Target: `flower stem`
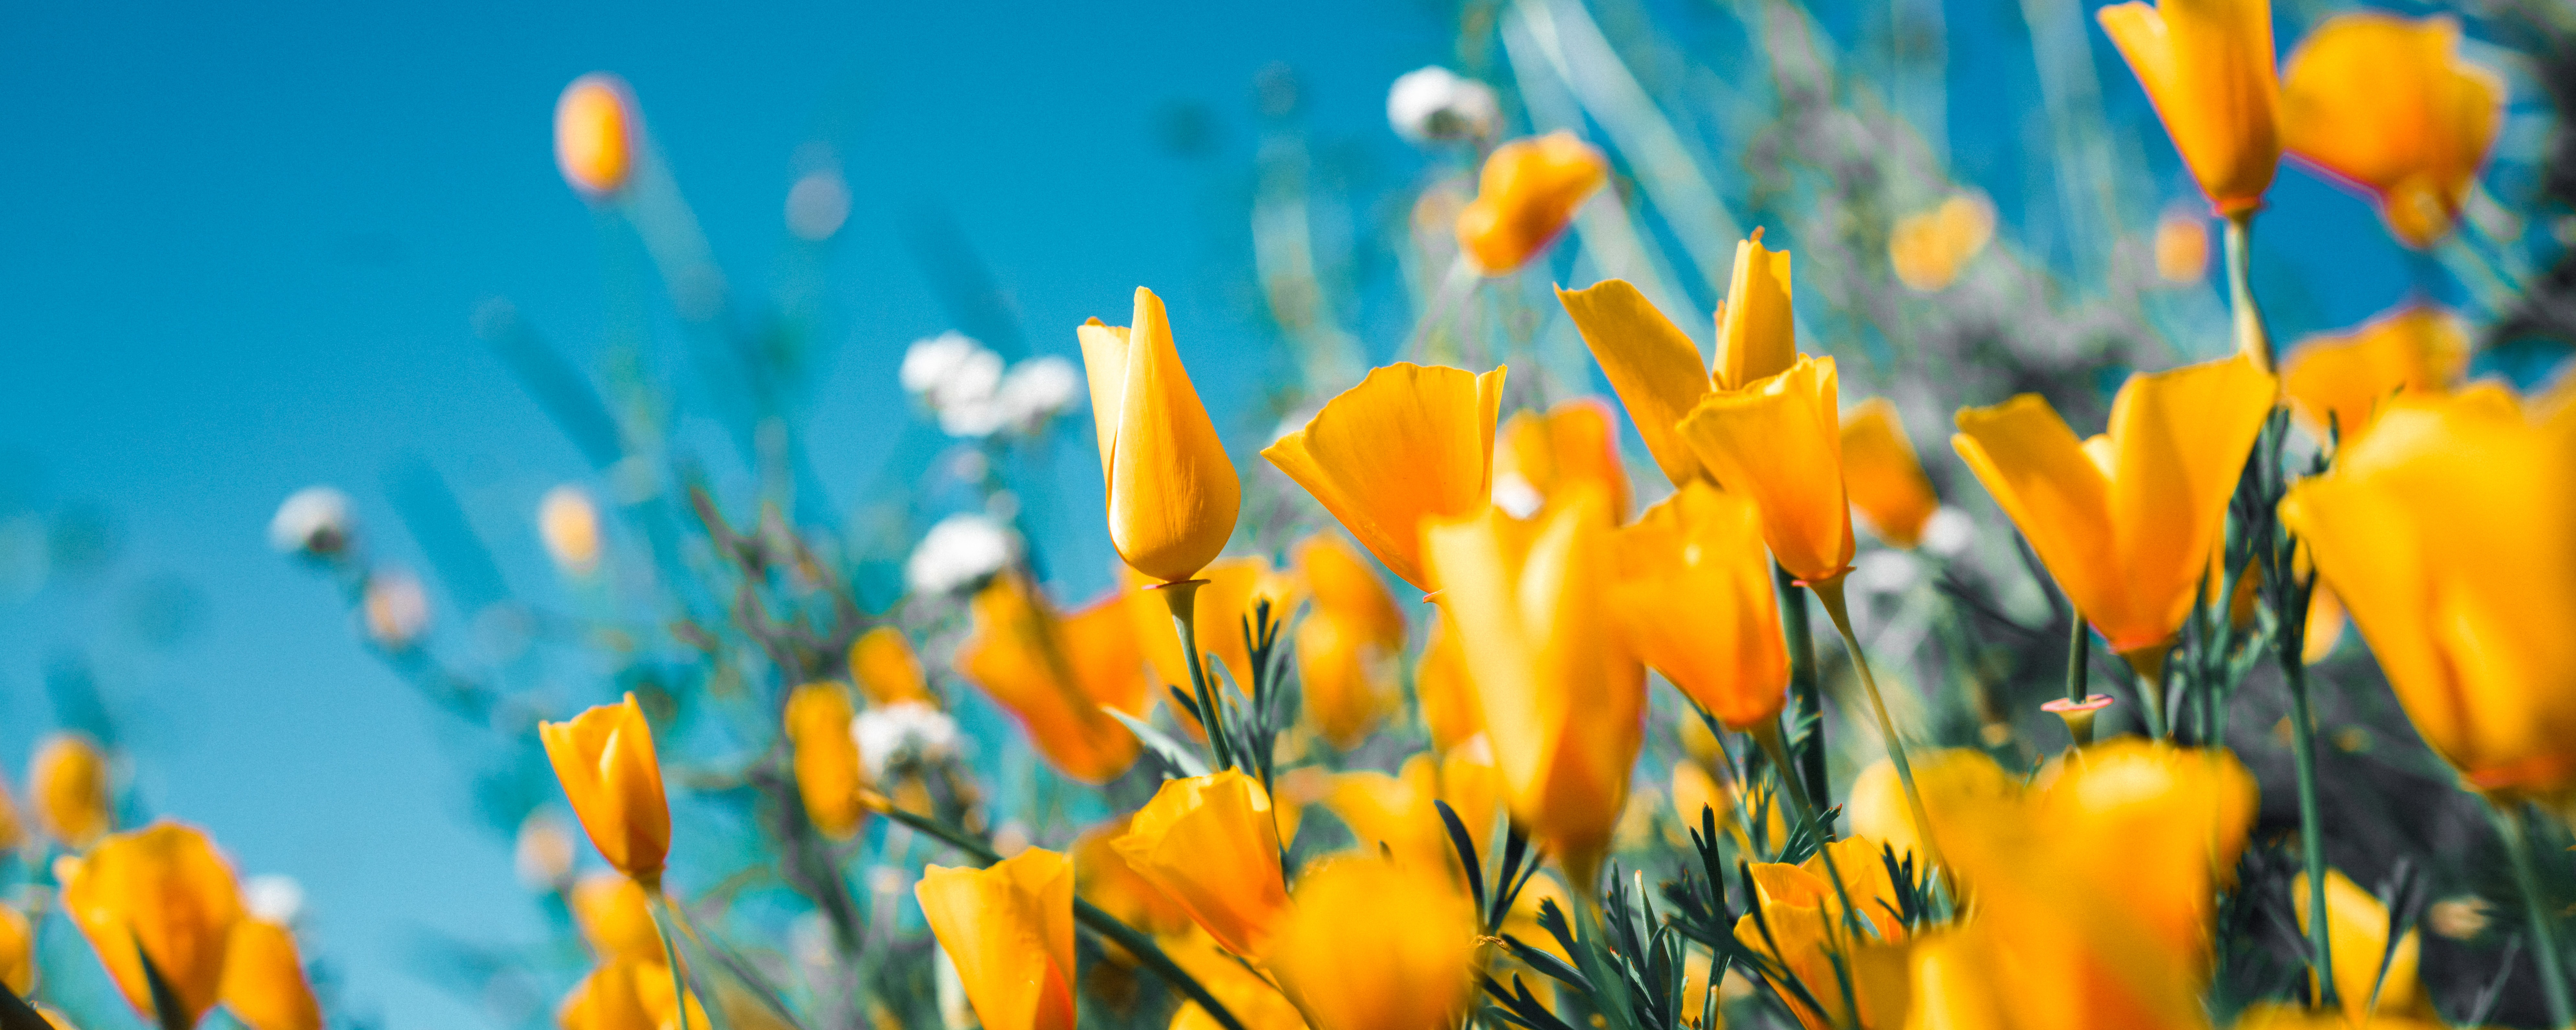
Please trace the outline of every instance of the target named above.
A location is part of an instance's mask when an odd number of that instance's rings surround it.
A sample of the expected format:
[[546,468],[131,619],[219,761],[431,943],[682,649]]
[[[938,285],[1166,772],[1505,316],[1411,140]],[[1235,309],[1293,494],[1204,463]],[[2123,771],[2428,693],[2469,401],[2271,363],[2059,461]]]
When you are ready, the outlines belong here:
[[[1790,765],[1775,719],[1759,722],[1748,731],[1769,758],[1779,779],[1787,789],[1803,824],[1812,828],[1817,835],[1817,855],[1823,859],[1827,875],[1842,909],[1843,922],[1854,944],[1867,936],[1834,858],[1820,809],[1799,783]],[[1858,1009],[1854,987],[1845,966],[1837,962],[1835,970],[1847,1011],[1856,1017]],[[1775,951],[1774,958],[1786,965],[1785,957]],[[1924,838],[1927,849],[1931,842]]]
[[1854,662],[1886,743],[1890,759],[1905,793],[1917,838],[1922,842],[1928,867],[1945,866],[1933,834],[1932,823],[1915,782],[1903,740],[1894,726],[1867,658],[1852,628],[1848,615],[1842,574],[1821,582],[1811,582],[1807,585],[1823,605]]
[[1791,743],[1790,751],[1802,764],[1781,766],[1803,777],[1810,797],[1830,797],[1826,769],[1820,694],[1808,610],[1793,574],[1775,564],[1784,633],[1790,662],[1790,686],[1795,705],[1794,724],[1810,728]]
[[2089,652],[2090,634],[2082,615],[2070,609],[2072,628],[2070,634],[2070,656],[2066,677],[2068,702],[2082,703],[2089,694]]
[[2272,345],[2250,282],[2250,227],[2253,211],[2227,217],[2224,239],[2236,343],[2239,351],[2251,357],[2260,369],[2270,373],[2275,367]]
[[1191,678],[1193,695],[1198,705],[1201,724],[1212,752],[1214,769],[1246,764],[1234,755],[1220,716],[1216,694],[1196,643],[1195,626],[1195,596],[1199,588],[1209,582],[1201,578],[1171,582],[1150,588],[1160,593],[1176,620],[1176,630]]
[[2326,866],[2315,758],[2315,724],[2302,662],[2294,651],[2282,655],[2282,664],[2291,697],[2292,743],[2299,810],[2302,859],[2309,889],[2308,935],[2321,1005],[2331,1010],[2338,1002],[2333,973],[2330,926],[2327,913]]
[[2153,741],[2167,738],[2166,685],[2167,662],[2171,644],[2154,645],[2124,653],[2121,657],[2128,662],[2138,679],[2137,690],[2140,696],[2147,736]]
[[2506,841],[2518,892],[2522,894],[2534,944],[2534,955],[2551,1015],[2552,1027],[2576,1026],[2576,1005],[2571,1005],[2565,970],[2560,957],[2557,935],[2550,914],[2541,896],[2533,843],[2518,808],[2489,799]]

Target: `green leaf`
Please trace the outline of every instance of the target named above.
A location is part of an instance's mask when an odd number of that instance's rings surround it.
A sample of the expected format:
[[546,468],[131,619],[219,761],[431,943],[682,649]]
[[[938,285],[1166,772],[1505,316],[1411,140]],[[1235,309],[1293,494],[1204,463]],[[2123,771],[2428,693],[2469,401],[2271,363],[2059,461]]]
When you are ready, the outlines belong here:
[[1149,748],[1162,758],[1187,775],[1193,777],[1209,775],[1211,771],[1192,750],[1146,722],[1105,704],[1101,709],[1126,726]]

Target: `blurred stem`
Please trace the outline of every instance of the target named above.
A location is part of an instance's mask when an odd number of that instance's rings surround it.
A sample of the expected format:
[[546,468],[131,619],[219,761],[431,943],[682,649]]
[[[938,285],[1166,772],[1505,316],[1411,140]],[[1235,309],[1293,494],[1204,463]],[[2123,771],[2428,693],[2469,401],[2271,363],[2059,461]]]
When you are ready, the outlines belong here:
[[2296,787],[2299,805],[2302,861],[2309,888],[2308,935],[2321,1005],[2331,1010],[2338,1003],[2334,980],[2325,881],[2326,867],[2315,759],[2315,725],[2304,668],[2296,646],[2280,655],[2291,698],[2292,742]]
[[2069,609],[2072,625],[2070,636],[2070,657],[2066,676],[2067,688],[2066,698],[2069,702],[2081,704],[2089,695],[2088,673],[2090,633],[2082,614],[2070,605]]
[[1911,813],[1917,838],[1922,842],[1928,866],[1946,867],[1933,834],[1932,823],[1915,782],[1903,741],[1893,724],[1868,660],[1852,628],[1848,615],[1844,587],[1844,574],[1838,574],[1828,580],[1808,583],[1808,587],[1822,603],[1859,671],[1864,688],[1885,739],[1890,759],[1903,787]]
[[2121,654],[2136,674],[2147,734],[2152,741],[2167,737],[2164,681],[2171,644],[2163,643]]
[[[1817,833],[1817,853],[1822,859],[1842,910],[1843,921],[1855,944],[1867,937],[1835,862],[1821,811],[1792,774],[1776,719],[1760,721],[1747,731],[1770,759],[1777,777],[1786,787],[1803,823]],[[1836,963],[1835,968],[1847,1012],[1858,1014],[1854,987],[1844,964]],[[1931,843],[1929,838],[1918,833],[1929,851]]]
[[1192,681],[1192,687],[1199,709],[1200,721],[1213,755],[1213,767],[1220,770],[1242,764],[1238,756],[1234,756],[1219,711],[1216,696],[1195,638],[1195,596],[1199,588],[1209,582],[1200,578],[1167,583],[1150,589],[1159,592],[1176,620],[1176,631]]
[[2250,228],[2253,212],[2245,212],[2227,217],[2224,239],[2237,349],[2252,358],[2260,369],[2268,373],[2275,370],[2274,351],[2250,282]]
[[1780,766],[1803,777],[1810,796],[1831,796],[1827,779],[1820,695],[1808,608],[1793,574],[1775,564],[1774,568],[1790,662],[1790,685],[1795,704],[1795,724],[1807,729],[1792,743],[1791,751],[1803,764]]
[[2541,897],[2534,846],[2518,805],[2510,805],[2489,799],[2505,838],[2518,891],[2522,894],[2534,944],[2534,955],[2551,1015],[2551,1026],[2564,1028],[2576,1024],[2576,1006],[2572,1006],[2552,917]]
[[648,885],[648,913],[652,918],[665,950],[667,967],[674,996],[674,1012],[679,1030],[691,1030],[687,1007],[688,994],[683,977],[683,966],[677,954],[672,925],[676,920],[676,914],[670,900],[657,885]]
[[[1410,337],[1399,354],[1401,360],[1425,359],[1438,363],[1463,360],[1463,346],[1434,349],[1433,344],[1441,325],[1449,321],[1482,280],[1463,251],[1454,260],[1420,316]],[[1464,334],[1452,332],[1453,338]]]

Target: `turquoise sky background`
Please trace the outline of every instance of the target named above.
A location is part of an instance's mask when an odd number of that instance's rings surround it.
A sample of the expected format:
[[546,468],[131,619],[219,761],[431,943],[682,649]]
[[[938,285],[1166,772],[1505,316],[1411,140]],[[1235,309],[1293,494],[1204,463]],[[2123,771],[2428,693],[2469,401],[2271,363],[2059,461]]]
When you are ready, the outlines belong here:
[[[654,137],[738,287],[760,294],[782,245],[781,206],[800,145],[825,142],[839,155],[857,201],[827,268],[842,338],[821,373],[809,442],[824,480],[853,493],[891,445],[901,348],[951,325],[897,228],[925,204],[950,210],[1016,304],[1037,350],[1073,354],[1072,326],[1095,314],[1120,323],[1137,283],[1163,291],[1194,375],[1221,417],[1252,395],[1272,347],[1247,297],[1225,292],[1244,277],[1256,73],[1283,61],[1301,78],[1306,126],[1383,193],[1410,182],[1424,159],[1384,128],[1384,86],[1404,70],[1454,60],[1442,7],[1329,0],[1309,4],[1145,3],[1107,12],[1057,4],[789,5],[719,14],[663,4],[173,7],[119,4],[15,8],[0,25],[0,517],[90,505],[106,513],[119,556],[98,574],[58,567],[41,594],[0,592],[0,766],[20,785],[29,747],[56,722],[43,678],[64,654],[86,655],[125,734],[138,807],[210,826],[246,873],[292,874],[309,891],[310,947],[340,973],[349,1010],[391,1028],[479,1025],[480,1014],[416,974],[417,943],[432,932],[488,942],[535,939],[541,917],[512,879],[508,843],[479,829],[452,752],[465,734],[358,647],[327,583],[268,550],[263,531],[280,498],[315,482],[349,489],[388,556],[418,566],[378,483],[407,454],[428,456],[476,510],[527,511],[546,486],[586,476],[588,467],[471,330],[470,313],[500,296],[585,368],[603,330],[602,233],[553,168],[548,134],[555,93],[579,73],[613,69],[633,83]],[[2270,276],[2334,264],[2330,285],[2276,306],[2284,334],[2357,320],[2400,299],[2407,271],[2359,202],[2292,171],[2277,192]],[[2029,95],[2027,45],[2007,5],[1952,4],[1957,164],[2016,215],[2024,150],[2011,119],[1956,109],[1961,95]],[[1214,113],[1213,151],[1183,159],[1157,141],[1157,117],[1177,103]],[[527,526],[493,525],[506,568],[538,589],[549,574]],[[138,604],[193,627],[167,649],[136,642],[124,628]],[[2144,101],[2097,38],[2114,116],[2136,126]],[[1059,548],[1094,566],[1107,551],[1086,518]],[[1359,327],[1378,352],[1392,347],[1393,324]],[[2149,140],[2171,183],[2171,148]]]

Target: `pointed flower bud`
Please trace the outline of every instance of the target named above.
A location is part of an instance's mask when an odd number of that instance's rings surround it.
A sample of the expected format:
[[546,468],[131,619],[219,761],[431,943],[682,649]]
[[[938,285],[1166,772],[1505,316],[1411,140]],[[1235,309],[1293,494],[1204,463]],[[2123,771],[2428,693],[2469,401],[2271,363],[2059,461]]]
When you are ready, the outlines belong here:
[[1138,287],[1131,327],[1108,327],[1093,319],[1078,330],[1088,379],[1105,482],[1110,539],[1122,559],[1140,573],[1167,582],[1190,579],[1222,550],[1233,531],[1241,499],[1240,482],[1178,355],[1162,300],[1151,291]]
[[552,766],[576,814],[598,851],[610,864],[648,888],[657,890],[670,843],[670,817],[651,731],[633,694],[627,693],[620,704],[591,707],[568,722],[540,722],[538,731]]

